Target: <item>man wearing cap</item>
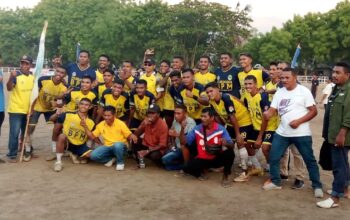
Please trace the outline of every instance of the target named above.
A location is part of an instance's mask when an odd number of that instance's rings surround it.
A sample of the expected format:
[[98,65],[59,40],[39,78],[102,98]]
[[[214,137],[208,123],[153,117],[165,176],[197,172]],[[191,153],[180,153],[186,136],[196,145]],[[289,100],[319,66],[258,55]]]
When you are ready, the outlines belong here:
[[156,101],[162,97],[162,93],[164,92],[164,88],[161,88],[159,85],[160,81],[162,80],[162,76],[158,73],[155,72],[155,62],[153,59],[149,58],[144,61],[144,66],[145,72],[139,78],[147,81],[147,90],[153,94],[155,96],[156,100]]
[[144,132],[144,136],[142,142],[142,143],[137,144],[132,148],[137,156],[138,162],[140,168],[145,168],[144,156],[150,159],[159,165],[161,165],[161,159],[165,152],[167,148],[168,132],[168,128],[165,121],[160,118],[160,107],[155,104],[151,104],[147,112],[147,116],[146,117],[138,128],[134,133],[136,136],[140,137]]
[[30,71],[31,66],[32,62],[32,58],[25,55],[22,58],[20,62],[20,70],[15,70],[11,72],[9,79],[7,83],[7,89],[9,92],[8,108],[7,110],[9,114],[9,128],[10,126],[8,147],[9,151],[7,155],[9,162],[17,162],[16,158],[18,149],[18,138],[21,131],[22,140],[25,132],[27,116],[29,110],[30,104],[30,98],[31,94],[34,84],[34,77]]

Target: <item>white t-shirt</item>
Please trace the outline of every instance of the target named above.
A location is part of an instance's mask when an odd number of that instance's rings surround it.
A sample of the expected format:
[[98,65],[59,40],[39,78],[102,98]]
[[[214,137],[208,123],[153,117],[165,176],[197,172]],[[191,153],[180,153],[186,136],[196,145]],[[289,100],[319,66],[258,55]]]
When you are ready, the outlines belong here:
[[327,95],[325,99],[323,100],[322,104],[326,104],[328,103],[328,99],[331,93],[333,88],[335,85],[334,83],[328,83],[325,87],[322,92],[324,95]]
[[281,121],[276,131],[279,135],[287,137],[311,136],[311,130],[308,122],[300,124],[298,128],[294,129],[290,127],[289,123],[304,116],[308,113],[308,107],[315,105],[314,99],[309,89],[301,85],[297,84],[296,88],[290,91],[283,87],[277,91],[272,100],[271,107],[276,108],[281,118]]

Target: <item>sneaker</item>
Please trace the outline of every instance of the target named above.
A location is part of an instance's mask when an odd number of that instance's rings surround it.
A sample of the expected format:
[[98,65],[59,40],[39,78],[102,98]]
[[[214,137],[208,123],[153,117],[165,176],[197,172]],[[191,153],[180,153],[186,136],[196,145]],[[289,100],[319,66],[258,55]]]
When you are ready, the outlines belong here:
[[334,208],[339,206],[339,204],[334,202],[332,198],[329,198],[327,199],[316,203],[317,206],[321,208],[328,208],[326,209]]
[[31,152],[29,152],[25,151],[23,157],[23,161],[28,162],[31,160],[32,156]]
[[264,170],[260,168],[261,169],[257,168],[252,168],[254,169],[249,170],[247,175],[250,176],[264,176]]
[[317,198],[323,198],[323,192],[321,188],[317,188],[315,189],[314,190],[314,196]]
[[249,180],[249,176],[247,176],[245,172],[242,172],[239,176],[234,179],[235,182],[245,182]]
[[288,180],[288,176],[281,174],[280,173],[280,178],[283,180]]
[[51,161],[56,159],[56,153],[52,153],[54,152],[50,153],[50,155],[49,155],[44,159],[47,161]]
[[115,157],[111,159],[111,160],[104,164],[104,166],[109,167],[110,167],[115,163],[116,159]]
[[124,164],[117,164],[116,166],[116,170],[119,171],[123,171],[124,169]]
[[304,187],[304,181],[303,180],[295,179],[293,186],[290,187],[293,189],[300,189]]
[[54,165],[54,171],[59,172],[63,169],[63,165],[62,162],[58,161],[56,161]]
[[78,160],[78,156],[70,152],[69,151],[69,155],[74,165],[75,164],[80,164],[80,161]]
[[262,188],[265,190],[279,190],[283,188],[280,186],[275,185],[271,180],[267,180],[264,184]]

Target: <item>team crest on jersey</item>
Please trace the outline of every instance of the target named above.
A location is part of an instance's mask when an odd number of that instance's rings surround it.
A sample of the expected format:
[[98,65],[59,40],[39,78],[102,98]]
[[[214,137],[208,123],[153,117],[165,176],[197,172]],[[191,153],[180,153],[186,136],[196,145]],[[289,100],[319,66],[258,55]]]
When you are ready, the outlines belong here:
[[228,80],[232,80],[232,75],[229,75],[228,78]]

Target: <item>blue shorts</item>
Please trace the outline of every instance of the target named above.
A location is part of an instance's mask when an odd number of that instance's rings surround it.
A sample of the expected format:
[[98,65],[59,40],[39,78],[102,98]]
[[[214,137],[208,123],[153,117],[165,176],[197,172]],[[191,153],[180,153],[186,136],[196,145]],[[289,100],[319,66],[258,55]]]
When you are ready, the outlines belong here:
[[69,143],[68,145],[68,149],[66,150],[68,150],[74,154],[79,156],[79,157],[88,151],[91,150],[86,144],[87,143],[80,145],[76,145]]

